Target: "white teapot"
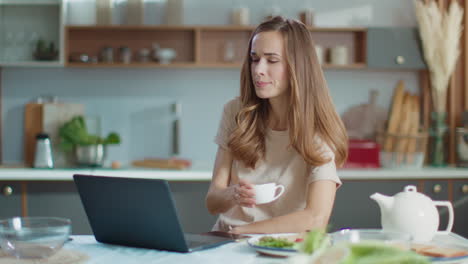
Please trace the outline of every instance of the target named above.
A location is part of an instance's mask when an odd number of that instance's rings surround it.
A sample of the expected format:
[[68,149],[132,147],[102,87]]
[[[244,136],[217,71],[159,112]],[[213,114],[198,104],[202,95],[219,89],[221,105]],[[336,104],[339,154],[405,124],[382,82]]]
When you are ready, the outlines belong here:
[[[381,213],[381,225],[384,230],[401,232],[410,234],[415,242],[429,242],[437,234],[447,234],[451,232],[453,226],[454,214],[452,204],[448,201],[433,201],[427,196],[421,193],[417,192],[416,186],[410,185],[405,187],[403,192],[398,193],[392,197],[376,193],[369,197],[376,201],[380,207]],[[439,225],[439,215],[436,206],[447,206],[449,214],[449,221],[446,230],[442,231],[438,231]]]

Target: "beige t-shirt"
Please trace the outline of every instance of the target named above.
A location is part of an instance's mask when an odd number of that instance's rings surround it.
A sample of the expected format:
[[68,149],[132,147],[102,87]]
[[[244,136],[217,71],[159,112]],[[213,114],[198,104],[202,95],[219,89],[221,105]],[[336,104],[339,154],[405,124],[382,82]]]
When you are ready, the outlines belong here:
[[[230,184],[237,184],[239,179],[245,179],[254,184],[260,184],[272,182],[284,185],[285,189],[283,195],[273,202],[265,204],[258,205],[254,208],[235,206],[226,212],[220,215],[212,230],[219,230],[228,231],[230,226],[235,226],[242,225],[283,215],[296,211],[304,209],[306,205],[306,196],[309,183],[320,180],[330,180],[336,182],[338,187],[342,184],[337,174],[334,159],[334,154],[328,146],[324,143],[324,155],[332,158],[330,162],[318,167],[312,167],[306,163],[302,156],[289,146],[289,138],[288,131],[277,131],[268,129],[266,139],[266,149],[265,158],[259,161],[256,166],[255,170],[245,167],[241,161],[234,160],[231,169],[231,173]],[[222,148],[229,150],[227,145],[229,137],[236,125],[235,118],[241,106],[240,98],[235,98],[227,103],[224,107],[224,111],[215,141]]]

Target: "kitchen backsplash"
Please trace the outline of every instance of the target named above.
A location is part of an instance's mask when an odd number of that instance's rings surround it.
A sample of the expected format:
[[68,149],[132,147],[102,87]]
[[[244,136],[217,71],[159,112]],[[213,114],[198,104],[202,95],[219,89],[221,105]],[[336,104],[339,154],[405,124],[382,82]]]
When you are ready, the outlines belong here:
[[[2,143],[3,163],[20,163],[23,158],[23,123],[24,105],[36,97],[45,94],[57,95],[59,99],[67,102],[84,104],[87,115],[101,117],[103,135],[115,130],[122,136],[122,145],[110,147],[108,161],[119,160],[125,163],[146,157],[168,157],[171,152],[171,121],[173,117],[170,106],[176,101],[182,104],[180,147],[182,157],[197,161],[212,162],[217,147],[213,142],[224,103],[239,93],[239,69],[85,69],[63,68],[2,68]],[[249,0],[228,1],[198,0],[184,2],[184,20],[186,24],[228,24],[231,10],[241,6],[250,8],[250,23],[259,23],[268,8],[275,5],[279,7],[281,14],[296,18],[301,8],[314,7],[317,25],[325,26],[382,26],[395,27],[416,25],[413,10],[412,1],[403,0],[387,1],[363,0],[352,0],[344,2],[339,0],[315,1],[292,0],[287,2],[276,0],[253,1]],[[388,108],[393,90],[398,80],[403,79],[406,83],[409,91],[418,92],[418,72],[347,70],[330,70],[325,73],[337,109],[341,113],[351,106],[367,102],[370,88],[379,91],[378,105]],[[198,16],[202,13],[210,13],[210,16]]]
[[[119,160],[125,163],[145,157],[168,157],[171,152],[171,121],[174,116],[171,112],[171,104],[177,101],[182,104],[180,147],[182,157],[204,161],[213,161],[217,146],[213,142],[224,103],[239,94],[239,71],[234,69],[228,70],[208,69],[202,70],[132,69],[41,69],[7,68],[3,70],[2,112],[3,116],[3,162],[21,162],[23,155],[23,124],[24,104],[36,97],[45,94],[57,95],[62,101],[84,104],[86,114],[101,117],[103,135],[113,130],[119,132],[122,138],[122,145],[110,147],[108,161]],[[416,73],[410,72],[340,71],[327,71],[325,74],[337,109],[341,113],[350,106],[368,101],[368,91],[373,88],[379,91],[378,104],[388,109],[394,86],[400,78],[405,80],[410,91],[417,92],[418,82]]]

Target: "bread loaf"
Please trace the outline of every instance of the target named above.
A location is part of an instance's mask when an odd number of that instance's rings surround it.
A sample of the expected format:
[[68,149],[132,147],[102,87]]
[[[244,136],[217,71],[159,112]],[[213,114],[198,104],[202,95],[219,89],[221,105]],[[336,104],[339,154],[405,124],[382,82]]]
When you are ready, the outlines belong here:
[[412,245],[412,250],[421,255],[432,257],[443,257],[447,258],[452,257],[457,257],[466,256],[468,255],[468,251],[466,250],[454,248],[442,247],[431,245]]

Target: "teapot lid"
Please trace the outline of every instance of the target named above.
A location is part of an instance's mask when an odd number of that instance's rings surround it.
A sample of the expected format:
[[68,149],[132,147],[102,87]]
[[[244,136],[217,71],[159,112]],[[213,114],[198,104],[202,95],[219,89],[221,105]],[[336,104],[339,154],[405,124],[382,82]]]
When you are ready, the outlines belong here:
[[400,198],[409,199],[407,198],[414,199],[415,199],[419,201],[428,201],[432,202],[432,199],[426,195],[422,193],[417,191],[417,187],[413,185],[407,185],[406,187],[405,185],[403,192],[398,193],[397,192],[396,197]]
[[404,187],[404,192],[417,192],[417,187],[413,185],[408,185]]

